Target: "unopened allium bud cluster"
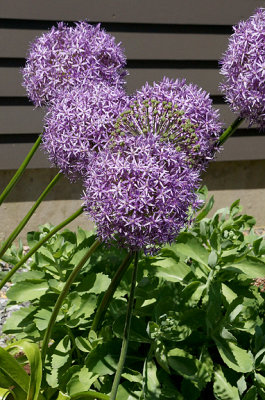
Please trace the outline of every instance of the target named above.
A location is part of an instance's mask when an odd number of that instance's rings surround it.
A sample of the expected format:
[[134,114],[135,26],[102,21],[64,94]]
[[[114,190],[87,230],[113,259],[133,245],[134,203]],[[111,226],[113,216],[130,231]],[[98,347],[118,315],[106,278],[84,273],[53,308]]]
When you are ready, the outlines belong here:
[[[147,83],[131,97],[127,95],[125,89],[125,57],[121,46],[98,25],[94,26],[82,21],[71,28],[61,23],[39,38],[32,44],[24,72],[24,84],[30,98],[36,106],[48,105],[42,144],[51,161],[72,180],[80,177],[84,183],[84,207],[96,223],[99,237],[106,242],[115,242],[131,250],[143,249],[147,252],[154,252],[157,246],[173,241],[181,230],[190,220],[199,203],[195,191],[200,183],[200,175],[214,155],[218,147],[218,139],[222,128],[218,111],[214,109],[208,93],[184,80],[164,78],[161,82],[151,85]],[[227,77],[226,94],[235,109],[242,107],[241,115],[250,117],[251,122],[264,120],[264,67],[264,11],[259,9],[255,17],[238,26],[239,45],[236,32],[223,63],[223,74]],[[251,106],[246,106],[246,94],[254,99]],[[247,45],[243,45],[243,35],[246,35]],[[244,80],[237,87],[239,77]],[[231,92],[235,96],[236,100],[232,100]]]

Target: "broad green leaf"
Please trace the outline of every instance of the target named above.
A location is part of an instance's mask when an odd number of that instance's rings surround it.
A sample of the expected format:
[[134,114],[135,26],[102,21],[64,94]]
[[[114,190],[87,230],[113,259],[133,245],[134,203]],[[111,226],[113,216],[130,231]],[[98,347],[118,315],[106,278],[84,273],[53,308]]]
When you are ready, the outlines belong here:
[[214,386],[213,384],[214,393],[217,399],[222,400],[240,400],[238,389],[230,384],[225,377],[221,368],[219,368],[215,371],[214,376]]
[[0,372],[1,372],[13,381],[15,386],[19,386],[26,394],[28,391],[30,378],[29,377],[25,371],[12,355],[10,355],[7,351],[0,347]]
[[28,306],[30,307],[23,307],[18,310],[13,312],[11,316],[6,321],[3,327],[3,332],[6,333],[12,333],[21,331],[21,327],[19,327],[24,325],[24,321],[28,321],[36,311],[36,307],[32,306]]
[[34,321],[37,327],[40,331],[45,330],[48,326],[48,325],[52,312],[46,309],[40,309],[35,315]]
[[70,396],[66,395],[68,394],[63,393],[60,391],[56,399],[57,400],[70,400]]
[[14,300],[17,302],[22,302],[40,298],[43,294],[45,294],[48,288],[49,287],[47,282],[45,281],[37,280],[39,281],[22,281],[17,283],[8,290],[7,295],[10,300]]
[[253,257],[247,256],[243,261],[229,265],[229,264],[225,265],[222,269],[233,271],[236,273],[241,273],[245,274],[248,278],[253,279],[258,277],[262,277],[261,278],[265,276],[265,262],[264,262],[257,258]]
[[177,261],[173,258],[167,257],[168,258],[163,258],[153,261],[151,267],[152,271],[151,271],[154,275],[167,281],[174,282],[180,282],[184,280],[186,276],[190,273],[191,270],[187,264],[181,261]]
[[142,384],[143,380],[143,378],[142,374],[138,371],[133,370],[129,368],[124,368],[123,370],[122,377],[129,381],[129,382]]
[[141,398],[142,400],[142,397],[140,397],[141,393],[141,392],[140,388],[138,384],[133,384],[129,382],[126,382],[119,385],[117,394],[116,399],[119,400],[138,400]]
[[79,350],[89,353],[91,351],[92,347],[90,342],[89,339],[85,338],[81,336],[75,338],[75,343]]
[[[191,258],[200,263],[204,265],[208,270],[208,258],[209,254],[207,250],[205,248],[192,234],[188,233],[182,233],[178,236],[177,241],[177,243],[176,243],[169,247],[169,248],[173,250],[177,256],[181,256],[185,258]],[[166,248],[168,248],[167,245]]]
[[98,377],[98,375],[96,375],[92,372],[89,372],[87,368],[84,365],[79,371],[74,373],[71,378],[67,385],[67,393],[71,396],[76,393],[85,391],[89,390],[91,386],[95,381]]
[[143,372],[143,390],[144,398],[148,400],[155,400],[160,398],[161,391],[160,384],[157,378],[157,370],[155,362],[152,360],[149,361],[145,360]]
[[42,364],[40,352],[38,345],[35,343],[24,340],[19,341],[9,346],[8,345],[8,349],[16,348],[23,352],[26,356],[28,360],[30,367],[30,379],[29,388],[27,396],[27,400],[37,400],[38,398],[41,385],[42,375]]
[[28,280],[42,280],[45,276],[44,272],[40,271],[37,271],[34,270],[30,271],[24,272],[17,274],[15,274],[13,280],[12,278],[12,282],[18,282]]
[[221,284],[222,288],[221,289],[223,294],[225,298],[228,303],[228,304],[233,303],[231,302],[237,298],[237,297],[236,293],[225,284],[223,283]]
[[[129,340],[132,341],[143,343],[150,343],[151,341],[148,335],[146,330],[147,328],[143,320],[138,317],[134,316],[132,316],[131,323],[131,327],[129,336]],[[125,321],[126,315],[122,315],[114,322],[113,327],[113,331],[119,338],[123,338]]]
[[208,294],[209,298],[207,306],[207,318],[206,320],[207,326],[211,331],[215,330],[219,322],[219,321],[222,317],[222,313],[221,309],[222,301],[221,286],[220,281],[214,280],[210,285]]
[[247,392],[244,396],[242,400],[258,400],[257,393],[257,388],[254,386],[252,386]]
[[215,339],[216,344],[221,357],[228,367],[238,372],[242,372],[244,373],[252,371],[254,367],[254,362],[253,355],[248,351],[237,346],[234,342],[226,340],[219,339]]
[[185,351],[179,348],[174,348],[168,352],[168,362],[171,367],[172,368],[181,375],[185,377],[193,376],[196,374],[197,370],[196,359],[191,355]]
[[79,318],[77,317],[82,317],[87,318],[91,316],[96,308],[97,304],[97,298],[94,294],[86,293],[81,296],[78,295],[74,297],[72,297],[75,292],[74,292],[70,294],[69,298],[72,299],[74,298],[74,304],[72,301],[71,308],[68,313],[70,315],[73,320]]
[[116,372],[117,364],[119,356],[120,348],[120,342],[116,340],[99,345],[89,353],[86,359],[86,366],[88,370],[94,373],[100,375],[111,375]]
[[100,272],[98,273],[90,273],[84,277],[84,278],[76,290],[80,293],[83,292],[90,293],[99,294],[106,291],[108,288],[111,281],[111,279],[106,275]]
[[265,388],[265,377],[262,375],[258,373],[255,373],[255,378],[257,382],[261,388]]
[[69,337],[70,336],[65,336],[57,345],[53,350],[52,361],[52,368],[54,369],[58,369],[64,365],[67,362],[70,355],[71,347],[71,341]]

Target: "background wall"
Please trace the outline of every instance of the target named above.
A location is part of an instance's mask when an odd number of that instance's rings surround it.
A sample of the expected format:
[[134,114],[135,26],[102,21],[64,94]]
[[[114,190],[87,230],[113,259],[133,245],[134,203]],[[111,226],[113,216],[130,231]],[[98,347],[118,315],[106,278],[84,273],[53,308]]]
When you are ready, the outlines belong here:
[[[220,109],[222,120],[227,124],[231,123],[235,117],[226,106],[218,88],[220,77],[218,70],[218,61],[226,49],[229,37],[232,32],[232,25],[251,15],[258,6],[264,6],[264,1],[252,0],[185,0],[96,0],[0,0],[0,174],[0,190],[4,187],[42,130],[42,120],[45,110],[41,109],[34,110],[21,85],[21,68],[24,64],[29,42],[59,21],[66,21],[70,22],[87,19],[92,23],[100,23],[123,44],[128,60],[129,75],[127,89],[131,93],[145,83],[160,80],[165,75],[172,78],[185,78],[190,82],[196,83],[204,89],[210,92],[215,106]],[[264,177],[265,157],[265,136],[260,134],[255,128],[247,129],[246,123],[238,130],[237,134],[226,143],[225,149],[210,166],[204,178],[211,192],[215,194],[216,202],[215,209],[225,206],[240,197],[245,211],[256,216],[258,226],[265,226],[265,181]],[[21,181],[0,211],[1,225],[0,240],[5,237],[27,211],[51,179],[57,172],[50,167],[43,153],[38,151]],[[39,209],[25,230],[35,229],[38,224],[49,221],[55,224],[68,216],[81,205],[80,195],[82,189],[80,184],[70,185],[67,180],[62,179]],[[87,217],[82,216],[71,225],[90,226]]]

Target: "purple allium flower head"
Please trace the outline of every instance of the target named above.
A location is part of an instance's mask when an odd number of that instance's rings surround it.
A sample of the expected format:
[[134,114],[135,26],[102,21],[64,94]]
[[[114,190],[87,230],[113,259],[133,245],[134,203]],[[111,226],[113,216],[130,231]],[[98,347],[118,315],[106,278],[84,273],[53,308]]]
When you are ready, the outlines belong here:
[[104,147],[109,139],[109,135],[119,114],[128,105],[128,99],[123,89],[108,85],[101,83],[85,90],[78,87],[69,91],[63,91],[59,92],[57,98],[52,101],[45,119],[45,126],[43,136],[43,146],[53,164],[60,168],[60,170],[73,180],[83,175],[86,171],[90,158],[94,151],[98,151]]
[[230,36],[228,48],[221,62],[221,73],[226,78],[221,85],[221,89],[225,95],[228,102],[234,112],[238,112],[240,116],[248,119],[250,124],[257,123],[261,129],[265,129],[265,9],[259,8],[256,13],[247,20],[241,22],[233,28],[235,32]]
[[124,86],[124,78],[127,73],[124,69],[126,62],[124,53],[119,44],[115,44],[115,39],[100,28],[100,25],[93,26],[85,22],[80,22],[74,27],[70,27],[62,23],[58,23],[58,27],[54,27],[48,32],[39,37],[32,43],[23,73],[23,85],[26,89],[29,97],[36,106],[47,104],[52,99],[56,97],[59,89],[70,89],[77,86],[87,87],[103,80],[110,85],[120,86]]
[[174,240],[180,231],[191,219],[191,210],[197,209],[198,201],[195,191],[199,183],[198,172],[187,165],[184,153],[176,151],[172,143],[161,143],[152,135],[116,137],[115,145],[111,151],[105,150],[101,152],[95,157],[85,181],[84,204],[85,209],[96,223],[99,237],[104,241],[109,243],[116,241],[119,246],[134,250],[144,250],[151,253],[155,251],[155,247]]
[[134,135],[151,133],[160,139],[160,141],[169,141],[173,143],[177,150],[185,152],[188,160],[196,166],[196,168],[203,169],[213,157],[217,148],[217,142],[221,129],[222,125],[219,120],[219,114],[217,110],[213,109],[212,102],[207,93],[195,85],[187,84],[185,80],[172,80],[165,78],[159,83],[154,83],[152,87],[148,83],[131,98],[130,110],[126,111],[117,122],[116,127],[116,133],[125,132],[129,132]]

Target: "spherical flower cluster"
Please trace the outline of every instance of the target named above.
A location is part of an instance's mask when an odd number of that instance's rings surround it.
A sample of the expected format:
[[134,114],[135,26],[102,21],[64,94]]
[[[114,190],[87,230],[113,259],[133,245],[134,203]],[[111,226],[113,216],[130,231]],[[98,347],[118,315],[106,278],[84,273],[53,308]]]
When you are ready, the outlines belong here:
[[111,151],[106,150],[99,153],[90,167],[85,183],[84,208],[96,223],[99,237],[104,241],[109,243],[116,241],[118,245],[134,250],[143,249],[147,252],[154,252],[156,246],[168,242],[172,242],[176,237],[181,229],[189,222],[191,209],[196,209],[198,201],[195,191],[199,184],[198,172],[188,166],[185,160],[185,154],[177,151],[171,143],[162,143],[157,141],[153,135],[127,136],[123,138],[117,138],[115,146]]
[[234,27],[234,33],[230,38],[228,48],[221,62],[221,74],[224,75],[225,79],[221,86],[223,92],[233,111],[240,113],[240,117],[248,118],[250,124],[257,123],[261,129],[265,129],[265,9],[258,9],[255,14],[246,21],[242,21],[238,25]]
[[87,169],[87,165],[94,151],[98,151],[104,147],[109,139],[109,134],[114,128],[114,124],[119,113],[127,106],[128,100],[126,95],[123,89],[101,83],[85,90],[78,88],[68,91],[61,91],[53,101],[45,118],[45,126],[43,136],[43,146],[49,157],[52,163],[56,166],[72,180],[83,175]]
[[[185,152],[190,161],[199,169],[203,169],[213,157],[218,148],[217,143],[221,130],[222,126],[219,120],[219,112],[212,107],[212,101],[207,93],[195,85],[187,84],[185,80],[172,80],[165,78],[159,83],[155,83],[151,86],[147,84],[141,88],[131,100],[131,113],[124,115],[118,123],[118,129],[125,132],[130,130],[136,133],[141,134],[151,133],[163,140],[169,140],[174,143],[177,149]],[[131,129],[127,129],[129,124]]]
[[113,37],[100,28],[100,25],[93,26],[85,22],[80,22],[74,27],[70,27],[60,22],[57,28],[53,27],[49,32],[44,34],[38,38],[32,43],[23,73],[23,84],[27,91],[28,96],[37,107],[45,104],[57,96],[58,91],[62,89],[70,89],[77,86],[84,87],[91,86],[103,80],[110,85],[121,86],[124,84],[124,77],[127,73],[124,69],[126,61],[123,51],[120,46],[120,44],[116,44]]

